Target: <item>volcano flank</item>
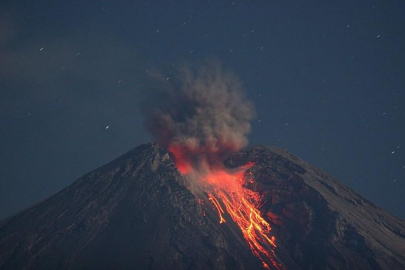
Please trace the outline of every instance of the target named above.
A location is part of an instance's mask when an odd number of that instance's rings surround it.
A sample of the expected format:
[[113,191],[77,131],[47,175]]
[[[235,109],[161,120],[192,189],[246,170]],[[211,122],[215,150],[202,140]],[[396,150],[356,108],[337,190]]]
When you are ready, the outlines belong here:
[[[331,176],[284,150],[275,147],[257,146],[242,150],[234,154],[224,162],[224,169],[241,171],[241,188],[256,198],[257,215],[263,218],[262,224],[268,224],[270,229],[259,236],[270,259],[260,253],[255,253],[235,217],[221,198],[212,199],[203,189],[198,196],[189,181],[178,169],[168,151],[154,142],[135,148],[117,159],[81,177],[70,186],[51,197],[23,211],[0,222],[0,270],[13,269],[264,269],[266,261],[268,269],[405,269],[405,222],[374,205]],[[219,209],[223,210],[222,215],[225,222],[221,222]],[[267,237],[274,245],[267,243],[263,237]],[[251,228],[245,228],[249,234]]]

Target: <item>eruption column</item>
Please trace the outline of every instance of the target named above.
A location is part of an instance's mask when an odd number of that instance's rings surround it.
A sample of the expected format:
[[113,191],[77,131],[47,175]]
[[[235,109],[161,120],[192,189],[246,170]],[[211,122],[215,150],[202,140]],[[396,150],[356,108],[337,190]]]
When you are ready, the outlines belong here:
[[192,188],[198,191],[196,195],[205,193],[218,213],[220,223],[226,223],[225,215],[229,215],[233,221],[240,229],[253,254],[259,258],[266,269],[285,269],[277,260],[273,250],[276,246],[274,237],[269,236],[271,228],[269,223],[262,217],[258,207],[261,199],[258,194],[243,187],[244,183],[244,170],[232,173],[228,172],[222,165],[225,159],[248,144],[247,135],[251,130],[250,122],[255,115],[253,105],[245,97],[242,90],[242,85],[232,73],[223,70],[218,63],[210,63],[197,70],[187,67],[181,68],[177,76],[170,76],[170,81],[167,77],[154,72],[151,78],[147,92],[153,94],[145,99],[142,108],[146,119],[145,124],[147,129],[157,140],[160,144],[168,149],[178,169],[189,181]]

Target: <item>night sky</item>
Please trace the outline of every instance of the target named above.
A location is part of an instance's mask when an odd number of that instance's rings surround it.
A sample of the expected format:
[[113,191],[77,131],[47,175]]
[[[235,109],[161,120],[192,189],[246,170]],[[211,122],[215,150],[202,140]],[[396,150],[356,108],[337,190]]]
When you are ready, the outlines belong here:
[[152,70],[169,71],[180,63],[197,63],[211,58],[220,60],[224,67],[236,73],[243,82],[247,95],[256,105],[257,114],[250,137],[250,145],[261,144],[282,147],[336,177],[372,202],[398,216],[405,217],[405,1],[334,1],[330,0],[316,1],[208,1],[10,1],[2,0],[0,7],[0,220],[59,191],[84,174],[114,159],[140,144],[151,141],[152,137],[145,132],[138,104],[145,81],[145,74]]

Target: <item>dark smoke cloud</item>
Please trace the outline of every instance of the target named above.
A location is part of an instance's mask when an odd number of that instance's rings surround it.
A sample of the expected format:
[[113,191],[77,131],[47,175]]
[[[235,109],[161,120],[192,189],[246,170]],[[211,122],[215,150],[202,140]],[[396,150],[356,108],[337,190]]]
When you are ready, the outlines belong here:
[[251,131],[251,121],[255,114],[253,104],[247,100],[244,94],[241,83],[237,77],[229,71],[222,69],[220,64],[211,62],[199,68],[193,68],[189,66],[184,66],[176,70],[176,75],[168,77],[158,73],[151,74],[151,81],[147,88],[149,92],[149,98],[143,105],[143,111],[146,117],[146,128],[162,146],[166,147],[173,156],[177,166],[182,173],[187,173],[191,170],[199,170],[210,169],[222,163],[223,159],[231,153],[239,150],[248,144],[247,134]]

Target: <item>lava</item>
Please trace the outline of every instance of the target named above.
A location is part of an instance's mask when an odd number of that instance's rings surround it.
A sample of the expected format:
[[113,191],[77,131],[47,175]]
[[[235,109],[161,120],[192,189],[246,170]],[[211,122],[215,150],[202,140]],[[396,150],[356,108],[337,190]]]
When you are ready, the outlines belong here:
[[225,222],[227,221],[223,218],[223,214],[225,213],[219,202],[214,195],[210,194],[208,194],[208,197],[209,199],[213,204],[217,210],[218,212],[219,218],[220,216],[220,220],[219,222],[220,224]]
[[[260,195],[257,193],[244,187],[245,182],[244,177],[244,172],[247,167],[250,167],[254,164],[249,164],[235,172],[228,172],[227,170],[218,168],[206,171],[205,173],[194,178],[197,183],[204,191],[218,214],[220,224],[227,222],[226,218],[230,217],[235,224],[239,227],[253,254],[261,260],[264,268],[269,269],[275,269],[279,270],[284,269],[283,265],[277,261],[274,249],[276,248],[275,237],[270,235],[271,227],[269,223],[265,220],[259,210],[260,200]],[[249,183],[253,180],[249,178]]]

